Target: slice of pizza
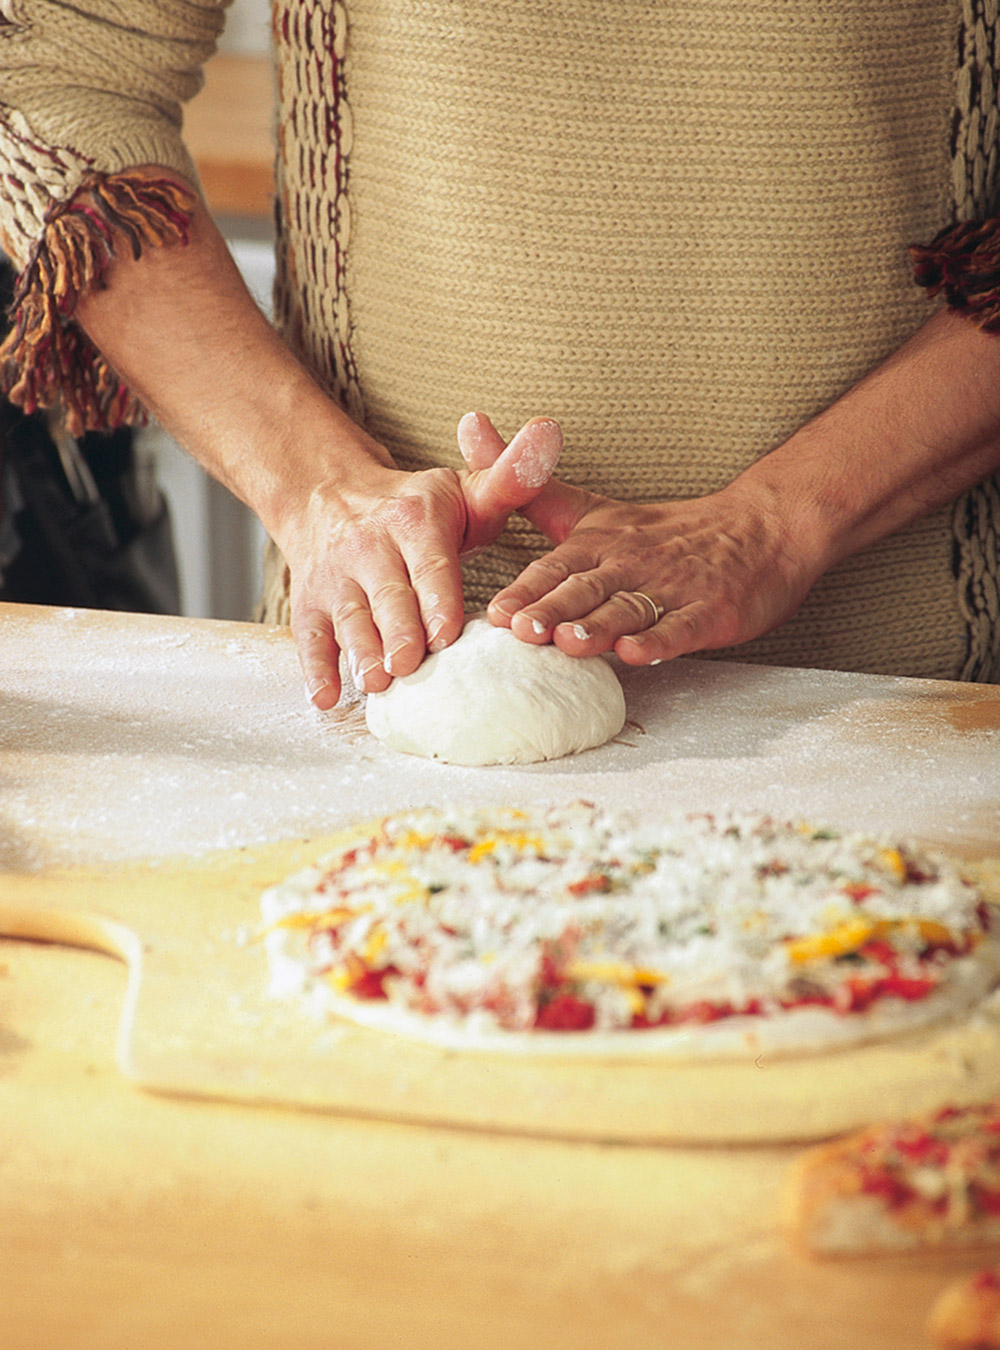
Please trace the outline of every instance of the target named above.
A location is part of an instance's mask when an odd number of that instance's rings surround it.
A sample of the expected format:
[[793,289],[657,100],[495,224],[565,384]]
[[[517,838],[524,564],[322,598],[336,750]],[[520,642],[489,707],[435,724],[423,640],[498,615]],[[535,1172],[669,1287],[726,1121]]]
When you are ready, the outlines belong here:
[[926,1248],[964,1247],[1000,1243],[1000,1103],[999,1099],[960,1108],[949,1106],[917,1118],[878,1124],[806,1151],[792,1168],[786,1193],[788,1227],[795,1246],[813,1256],[855,1255]]
[[336,1016],[455,1048],[710,1057],[811,1053],[901,1034],[965,1014],[1000,981],[1000,951],[988,904],[955,864],[902,843],[746,815],[637,822],[580,802],[562,808],[425,810],[402,813],[355,832],[343,848],[265,893],[262,904],[274,994],[304,993]]
[[928,1319],[927,1328],[929,1337],[940,1350],[1000,1350],[1000,1269],[990,1265],[948,1285],[936,1301]]

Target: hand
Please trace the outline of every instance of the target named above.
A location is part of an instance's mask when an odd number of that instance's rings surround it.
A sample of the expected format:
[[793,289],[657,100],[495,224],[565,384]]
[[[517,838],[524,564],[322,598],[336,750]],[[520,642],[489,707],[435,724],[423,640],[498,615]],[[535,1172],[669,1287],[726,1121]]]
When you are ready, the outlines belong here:
[[[521,512],[557,545],[551,552],[528,565],[514,583],[494,596],[488,610],[490,619],[528,643],[552,642],[570,655],[587,656],[613,650],[628,664],[652,664],[691,652],[736,644],[769,631],[795,612],[823,568],[819,561],[795,560],[789,552],[788,504],[775,493],[739,479],[721,492],[688,501],[633,504],[616,501],[553,480]],[[459,441],[469,465],[482,466],[502,450],[503,440],[484,416],[472,413],[460,423]]]
[[464,624],[459,556],[489,544],[501,532],[511,511],[527,505],[548,480],[561,449],[562,437],[556,422],[538,417],[528,422],[488,465],[458,474],[442,467],[410,474],[372,457],[363,473],[352,475],[351,486],[315,487],[301,516],[290,513],[278,539],[291,571],[291,620],[309,696],[320,709],[333,707],[340,695],[338,654],[343,649],[357,687],[371,693],[385,689],[393,677],[413,673],[427,652],[440,650],[456,639]]

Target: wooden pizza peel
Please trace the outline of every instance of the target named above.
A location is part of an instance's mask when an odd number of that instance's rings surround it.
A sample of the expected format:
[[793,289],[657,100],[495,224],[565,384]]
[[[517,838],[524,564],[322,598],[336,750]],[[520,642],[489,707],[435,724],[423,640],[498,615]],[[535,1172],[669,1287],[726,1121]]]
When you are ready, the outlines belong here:
[[130,970],[118,1041],[119,1067],[138,1086],[160,1093],[276,1104],[357,1115],[565,1138],[642,1142],[751,1143],[824,1137],[893,1113],[977,1101],[1000,1092],[1000,1039],[997,1021],[981,1016],[974,1023],[814,1057],[777,1058],[751,1048],[736,1062],[670,1064],[653,1057],[630,1061],[452,1051],[312,1014],[302,1003],[268,997],[265,956],[259,938],[259,892],[330,848],[329,840],[262,846],[196,860],[165,860],[0,876],[0,934],[100,949],[124,960]]

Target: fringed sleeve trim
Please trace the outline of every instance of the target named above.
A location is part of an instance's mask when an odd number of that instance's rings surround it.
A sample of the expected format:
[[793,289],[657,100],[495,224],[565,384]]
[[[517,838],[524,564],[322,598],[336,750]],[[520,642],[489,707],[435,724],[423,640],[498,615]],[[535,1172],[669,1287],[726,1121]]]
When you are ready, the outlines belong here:
[[0,348],[0,380],[11,401],[29,411],[60,406],[71,435],[144,421],[144,408],[74,320],[80,298],[103,286],[110,261],[127,249],[136,260],[146,248],[187,243],[195,193],[175,181],[143,170],[133,169],[106,175],[90,175],[73,195],[49,213],[44,229],[17,284],[11,311],[13,327]]
[[960,222],[943,229],[928,245],[915,245],[910,248],[915,280],[932,296],[943,294],[949,307],[966,314],[986,331],[1000,332],[1000,216],[979,222]]

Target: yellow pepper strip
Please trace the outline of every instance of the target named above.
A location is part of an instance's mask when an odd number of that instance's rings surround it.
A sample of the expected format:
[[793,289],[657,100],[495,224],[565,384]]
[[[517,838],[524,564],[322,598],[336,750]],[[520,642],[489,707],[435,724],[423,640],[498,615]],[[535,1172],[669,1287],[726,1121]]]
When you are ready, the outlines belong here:
[[637,988],[627,988],[624,992],[627,1005],[633,1017],[642,1015],[646,1012],[647,1000],[646,996]]
[[388,935],[383,927],[375,926],[370,933],[364,950],[363,959],[369,965],[375,965],[379,956],[385,948],[388,942]]
[[371,906],[355,908],[341,906],[327,910],[294,912],[276,920],[263,930],[264,934],[277,929],[297,929],[331,927],[368,910]]
[[424,849],[433,842],[434,836],[413,829],[409,829],[401,833],[396,846],[407,849]]
[[467,856],[468,862],[475,863],[494,851],[499,844],[508,843],[521,850],[532,849],[536,852],[541,852],[543,845],[539,836],[516,831],[495,831],[470,848]]
[[900,882],[906,881],[907,869],[906,863],[899,849],[881,849],[877,856],[877,861],[886,871],[890,873]]
[[398,905],[426,902],[430,897],[430,892],[424,885],[411,878],[411,885],[404,891],[393,897],[394,903]]
[[839,924],[825,933],[804,937],[786,942],[786,952],[793,963],[802,964],[819,958],[837,956],[857,950],[877,934],[880,924],[868,919],[857,917]]
[[343,963],[325,972],[324,977],[328,984],[337,992],[344,992],[353,988],[368,972],[368,968],[358,956],[352,953],[347,953]]
[[392,877],[407,873],[406,864],[396,859],[384,859],[371,862],[365,867],[361,874],[363,880],[371,876],[380,877]]
[[327,983],[338,993],[344,993],[350,988],[354,981],[350,973],[345,967],[341,966],[325,972],[324,977]]
[[947,946],[955,943],[955,937],[951,930],[943,925],[931,920],[919,920],[916,925],[920,935],[928,944]]
[[825,933],[792,940],[786,943],[786,952],[793,963],[802,964],[812,960],[842,955],[859,949],[872,939],[883,937],[897,930],[915,930],[927,944],[947,946],[955,944],[955,936],[947,927],[932,920],[870,920],[858,917],[839,924]]
[[405,864],[397,860],[386,860],[373,864],[368,871],[378,877],[385,877],[400,883],[407,883],[406,888],[394,896],[394,903],[399,904],[427,901],[430,891],[410,873]]
[[668,983],[669,976],[662,972],[649,968],[637,968],[621,962],[577,960],[567,966],[565,973],[570,980],[596,980],[619,985],[625,988]]
[[476,863],[489,854],[494,851],[497,842],[495,838],[488,838],[481,841],[470,848],[466,859],[471,863]]

